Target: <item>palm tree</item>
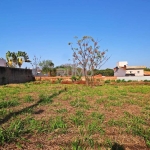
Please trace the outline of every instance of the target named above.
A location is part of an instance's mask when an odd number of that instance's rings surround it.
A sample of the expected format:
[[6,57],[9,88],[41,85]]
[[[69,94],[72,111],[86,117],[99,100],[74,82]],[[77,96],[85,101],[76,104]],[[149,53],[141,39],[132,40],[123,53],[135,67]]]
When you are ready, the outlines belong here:
[[12,52],[11,54],[13,62],[13,66],[16,67],[18,64],[17,56],[15,52]]
[[17,52],[19,53],[16,53],[18,60],[18,65],[20,68],[24,61],[25,62],[32,62],[28,59],[30,58],[28,57],[27,53],[20,51]]
[[27,54],[27,53],[20,51],[16,52],[18,53],[8,51],[6,54],[6,57],[8,66],[12,67],[16,67],[18,65],[20,68],[22,66],[23,62],[31,62],[29,59],[28,55]]
[[7,65],[10,67],[12,67],[13,63],[13,61],[12,54],[9,50],[6,54]]

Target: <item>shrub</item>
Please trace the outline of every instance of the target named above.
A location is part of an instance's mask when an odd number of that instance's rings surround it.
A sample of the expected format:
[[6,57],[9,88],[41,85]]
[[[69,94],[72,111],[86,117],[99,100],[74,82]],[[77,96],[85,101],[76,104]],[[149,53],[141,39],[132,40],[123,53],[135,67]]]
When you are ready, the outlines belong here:
[[125,78],[124,80],[123,78],[121,82],[126,82]]
[[110,80],[105,80],[105,83],[110,83]]
[[117,79],[116,82],[119,83],[122,81],[119,79]]
[[128,80],[128,82],[132,82],[132,80]]
[[150,80],[146,80],[148,79],[144,80],[144,82],[150,82]]

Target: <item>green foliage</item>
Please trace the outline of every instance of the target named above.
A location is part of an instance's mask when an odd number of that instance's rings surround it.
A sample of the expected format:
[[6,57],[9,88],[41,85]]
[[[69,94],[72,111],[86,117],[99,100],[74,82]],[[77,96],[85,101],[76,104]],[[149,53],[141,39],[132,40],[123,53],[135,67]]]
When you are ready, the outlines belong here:
[[72,82],[79,81],[80,81],[82,76],[72,76],[71,78]]
[[0,117],[4,117],[8,112],[5,108],[1,108],[3,109],[0,109]]
[[50,60],[43,60],[43,61],[39,63],[39,65],[42,69],[42,73],[49,73],[50,76],[55,76],[56,74],[56,68],[54,68],[54,63]]
[[110,80],[105,80],[105,83],[110,83]]
[[[145,149],[150,147],[150,130],[149,125],[150,109],[149,102],[150,90],[149,85],[146,85],[142,82],[133,86],[132,83],[116,84],[119,86],[114,86],[106,83],[104,86],[90,87],[79,85],[72,85],[50,84],[46,81],[41,82],[34,82],[25,84],[1,86],[0,97],[0,121],[1,125],[0,130],[0,145],[1,149],[5,149],[15,143],[18,149],[26,149],[29,144],[28,141],[33,142],[31,135],[38,140],[42,138],[42,136],[46,137],[54,142],[57,142],[57,145],[63,149],[116,149],[113,147],[121,148],[121,146],[115,144],[119,134],[120,138],[120,141],[128,147],[130,140],[140,139],[142,143],[135,141],[132,146],[136,143],[138,148],[142,145]],[[45,143],[33,143],[36,148],[46,149]],[[125,143],[121,138],[125,136],[128,136],[129,143]],[[69,136],[69,142],[61,144],[61,138],[68,140]],[[9,102],[14,100],[19,103],[17,105],[11,104]],[[33,100],[35,102],[26,104],[25,101],[29,102]],[[108,136],[113,134],[113,138]],[[67,87],[67,91],[63,89]],[[60,91],[62,88],[63,92]],[[7,102],[9,103],[2,103]]]
[[42,93],[39,97],[41,101],[41,104],[50,104],[54,101],[51,99],[52,98],[47,95],[44,95]]
[[4,142],[10,142],[19,137],[24,133],[28,132],[27,131],[24,126],[24,124],[25,126],[24,121],[20,120],[15,120],[17,121],[12,122],[7,129],[3,128],[0,128],[0,145],[4,144]]
[[119,83],[122,81],[119,79],[117,79],[116,82]]
[[2,108],[6,108],[13,107],[19,105],[19,102],[15,100],[8,101],[4,101],[4,100],[0,102],[0,110]]
[[132,80],[128,80],[127,82],[132,82]]
[[143,70],[146,71],[150,71],[150,68],[147,68],[147,67]]
[[77,80],[76,76],[72,76],[71,78],[72,82],[76,81]]
[[71,106],[79,108],[89,109],[90,107],[91,106],[85,103],[88,102],[84,99],[77,99],[70,102],[70,104]]
[[66,113],[67,111],[67,109],[60,109],[56,110],[58,113]]
[[121,82],[126,82],[125,78],[124,80],[123,78]]
[[57,78],[57,82],[60,83],[62,83],[60,82],[64,79],[62,78]]
[[71,122],[78,127],[79,126],[84,124],[84,120],[83,116],[72,115],[70,118]]
[[91,135],[97,133],[104,134],[105,132],[101,126],[98,121],[94,121],[90,123],[87,125],[87,130],[90,136]]
[[50,60],[43,60],[43,61],[39,63],[39,66],[43,67],[41,68],[49,69],[54,67],[54,63]]
[[64,128],[62,129],[67,128],[67,125],[64,121],[62,117],[57,117],[53,119],[50,119],[49,124],[50,122],[50,127],[52,131],[59,128]]
[[30,95],[26,95],[28,96],[25,96],[24,100],[25,98],[25,102],[33,102],[34,100]]
[[[7,65],[11,67],[16,67],[18,65],[20,68],[22,64],[19,60],[19,57],[22,57],[20,58],[23,63],[23,61],[26,62],[31,62],[29,59],[29,57],[27,53],[26,52],[18,51],[17,53],[8,51],[6,54]],[[12,61],[12,65],[9,64],[10,61]]]
[[150,80],[144,80],[144,82],[150,82]]
[[3,142],[9,142],[13,141],[17,138],[21,138],[22,134],[25,134],[31,132],[31,133],[35,131],[38,133],[50,131],[50,132],[55,130],[56,129],[63,129],[67,128],[67,126],[65,122],[63,121],[62,117],[57,117],[53,119],[50,119],[48,124],[43,120],[36,120],[32,118],[27,118],[23,120],[17,119],[17,120],[12,122],[7,128],[8,129],[2,128],[0,128],[0,145],[3,144],[5,143]]
[[99,113],[95,112],[94,111],[91,115],[94,119],[98,119],[98,121],[102,123],[104,120],[104,114]]
[[94,75],[102,74],[100,75],[105,76],[114,76],[114,70],[112,69],[106,68],[108,69],[103,70],[99,70],[95,69],[94,71]]
[[76,139],[76,140],[72,142],[72,150],[86,150],[79,144],[81,144],[81,140],[80,139]]

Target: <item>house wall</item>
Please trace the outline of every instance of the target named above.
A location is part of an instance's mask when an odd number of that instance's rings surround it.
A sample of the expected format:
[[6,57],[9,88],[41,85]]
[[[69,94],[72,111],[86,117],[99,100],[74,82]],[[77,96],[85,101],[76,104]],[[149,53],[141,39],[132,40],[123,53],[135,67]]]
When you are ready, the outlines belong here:
[[129,70],[126,70],[127,75],[128,74],[132,73],[130,74],[135,74],[135,76],[144,76],[144,70],[143,69],[131,70],[133,69]]
[[122,62],[117,62],[117,66],[120,67],[125,67],[123,66],[128,64],[128,62],[126,61],[120,61]]
[[6,60],[0,58],[0,66],[5,66],[6,68]]
[[34,78],[32,74],[32,70],[28,69],[15,68],[3,67],[0,66],[0,85],[4,84],[15,83],[23,83],[25,82],[34,81]]
[[117,77],[124,77],[126,73],[126,70],[122,69],[124,68],[119,68],[118,70],[114,72],[114,76]]

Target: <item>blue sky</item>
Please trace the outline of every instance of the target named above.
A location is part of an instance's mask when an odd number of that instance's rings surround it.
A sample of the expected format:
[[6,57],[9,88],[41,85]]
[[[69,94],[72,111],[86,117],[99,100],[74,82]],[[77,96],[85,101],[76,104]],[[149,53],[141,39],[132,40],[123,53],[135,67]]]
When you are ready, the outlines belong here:
[[[67,60],[72,58],[72,52],[67,42],[73,42],[76,47],[74,36],[78,36],[80,38],[85,35],[91,36],[95,39],[101,40],[99,44],[101,46],[100,50],[108,49],[107,55],[111,57],[107,63],[101,68],[114,68],[117,61],[128,61],[129,65],[144,65],[150,68],[150,0],[0,0],[0,56],[5,58],[5,54],[8,50],[17,52],[19,50],[27,52],[32,61],[34,54],[44,60],[48,59],[54,62],[55,66],[70,62]],[[31,66],[28,64],[23,64],[24,67]]]

